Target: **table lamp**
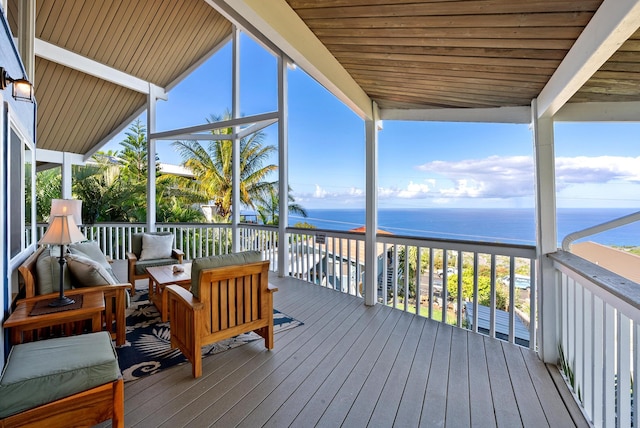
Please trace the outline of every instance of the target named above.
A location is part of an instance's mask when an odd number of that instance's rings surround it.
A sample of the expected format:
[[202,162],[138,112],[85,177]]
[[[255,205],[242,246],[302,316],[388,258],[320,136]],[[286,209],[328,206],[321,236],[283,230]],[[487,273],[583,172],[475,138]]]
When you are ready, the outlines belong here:
[[57,245],[61,246],[59,259],[60,271],[59,297],[53,300],[49,305],[54,307],[65,306],[74,303],[74,300],[64,296],[64,265],[66,261],[64,257],[64,246],[71,243],[85,240],[84,236],[77,226],[73,215],[58,215],[53,217],[45,234],[39,242],[41,244]]

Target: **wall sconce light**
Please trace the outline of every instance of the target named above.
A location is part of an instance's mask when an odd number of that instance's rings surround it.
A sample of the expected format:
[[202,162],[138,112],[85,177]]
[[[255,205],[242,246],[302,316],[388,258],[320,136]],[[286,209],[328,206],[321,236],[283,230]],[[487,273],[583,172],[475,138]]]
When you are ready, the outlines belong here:
[[8,83],[13,83],[13,87],[12,94],[14,99],[24,101],[33,102],[33,86],[26,78],[14,79],[9,76],[4,68],[0,66],[0,90],[4,90],[8,85]]

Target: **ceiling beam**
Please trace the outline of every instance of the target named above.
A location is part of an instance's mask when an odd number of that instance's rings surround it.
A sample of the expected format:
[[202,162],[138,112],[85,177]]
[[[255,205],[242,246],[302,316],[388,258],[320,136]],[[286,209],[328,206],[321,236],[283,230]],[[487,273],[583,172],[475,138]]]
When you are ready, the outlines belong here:
[[453,108],[431,109],[381,109],[380,114],[380,119],[387,120],[426,121],[451,122],[470,122],[493,123],[504,123],[527,124],[531,123],[531,111],[530,106],[520,106],[518,107],[482,108]]
[[640,122],[640,102],[591,102],[589,103],[569,103],[564,105],[554,116],[554,122]]
[[48,60],[93,76],[98,78],[135,91],[144,94],[149,94],[150,90],[150,82],[141,79],[75,53],[40,39],[35,39],[34,47],[35,49],[35,55]]
[[550,117],[559,111],[562,107],[618,49],[640,26],[640,0],[605,0],[601,5],[565,57],[537,98],[538,102],[538,117]]
[[[258,38],[264,37],[274,44],[288,57],[363,119],[372,119],[372,102],[365,92],[335,58],[284,0],[207,0],[217,11],[244,30]],[[246,22],[261,34],[255,34],[247,27]]]

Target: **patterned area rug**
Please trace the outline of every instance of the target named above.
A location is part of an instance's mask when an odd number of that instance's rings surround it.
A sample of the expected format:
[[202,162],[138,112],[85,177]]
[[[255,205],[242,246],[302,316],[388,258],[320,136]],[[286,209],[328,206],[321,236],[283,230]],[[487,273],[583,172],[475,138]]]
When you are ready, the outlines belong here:
[[[159,313],[154,305],[149,302],[147,293],[138,291],[136,295],[132,297],[131,305],[127,310],[127,316],[126,320],[127,340],[126,344],[116,349],[118,356],[119,364],[125,382],[156,373],[161,370],[188,362],[179,349],[170,349],[170,322],[163,323]],[[203,357],[222,352],[262,338],[255,333],[250,332],[203,347]],[[274,309],[274,334],[302,325],[303,323],[288,316]]]

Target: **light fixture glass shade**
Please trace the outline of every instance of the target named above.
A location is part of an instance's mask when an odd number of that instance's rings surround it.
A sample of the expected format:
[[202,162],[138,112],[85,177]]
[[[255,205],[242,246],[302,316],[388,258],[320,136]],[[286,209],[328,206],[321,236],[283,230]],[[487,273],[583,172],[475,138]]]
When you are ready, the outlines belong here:
[[53,199],[51,203],[50,222],[57,216],[73,215],[76,226],[82,225],[82,201],[75,199]]
[[39,244],[62,245],[66,245],[74,242],[78,242],[86,239],[77,226],[72,215],[58,215],[60,216],[55,216],[49,225],[46,232],[39,242]]
[[13,97],[17,100],[33,102],[33,86],[28,80],[24,79],[18,79],[13,81],[13,88],[12,93]]

